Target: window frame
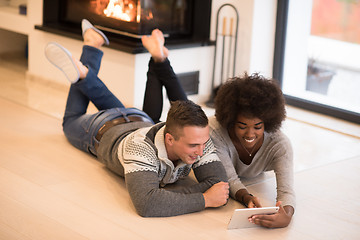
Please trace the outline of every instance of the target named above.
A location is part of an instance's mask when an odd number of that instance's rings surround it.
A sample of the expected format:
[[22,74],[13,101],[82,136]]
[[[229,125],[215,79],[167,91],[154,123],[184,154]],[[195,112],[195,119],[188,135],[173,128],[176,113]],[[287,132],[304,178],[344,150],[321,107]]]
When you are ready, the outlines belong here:
[[[279,80],[281,87],[283,83],[283,75],[285,55],[286,35],[288,16],[289,0],[278,0],[277,5],[276,26],[275,37],[273,73],[273,78]],[[360,124],[360,113],[358,113],[339,108],[300,98],[285,94],[284,95],[286,104],[296,107],[334,117],[359,124]]]

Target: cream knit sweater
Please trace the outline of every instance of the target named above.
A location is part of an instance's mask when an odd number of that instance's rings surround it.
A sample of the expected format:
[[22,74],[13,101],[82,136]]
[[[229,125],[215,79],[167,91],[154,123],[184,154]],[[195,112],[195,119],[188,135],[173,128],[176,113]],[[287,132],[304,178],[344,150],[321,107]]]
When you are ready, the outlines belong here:
[[293,187],[293,152],[291,144],[288,138],[280,131],[271,134],[265,132],[264,141],[260,149],[255,155],[251,164],[247,165],[242,162],[226,130],[219,124],[214,116],[210,118],[210,136],[217,150],[217,153],[225,168],[230,186],[230,194],[234,199],[236,193],[239,189],[246,188],[241,180],[245,179],[254,178],[260,175],[261,173],[274,170],[277,184],[277,201],[282,201],[282,206],[290,205],[295,208],[295,195]]

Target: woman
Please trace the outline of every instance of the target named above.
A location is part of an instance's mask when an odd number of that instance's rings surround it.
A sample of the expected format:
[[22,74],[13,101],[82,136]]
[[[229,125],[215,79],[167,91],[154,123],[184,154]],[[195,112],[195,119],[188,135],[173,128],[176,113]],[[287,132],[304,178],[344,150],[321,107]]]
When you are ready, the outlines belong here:
[[259,199],[248,192],[241,180],[243,178],[255,178],[264,172],[273,170],[276,176],[277,188],[277,206],[281,207],[278,213],[273,215],[259,215],[249,219],[254,223],[266,227],[286,227],[290,222],[294,212],[295,198],[293,187],[293,157],[292,148],[289,140],[280,130],[281,124],[286,116],[284,96],[277,83],[258,74],[249,75],[245,73],[244,77],[237,77],[229,80],[220,87],[215,98],[215,116],[210,118],[211,137],[217,149],[218,155],[226,169],[229,180],[231,196],[249,208],[261,207]]

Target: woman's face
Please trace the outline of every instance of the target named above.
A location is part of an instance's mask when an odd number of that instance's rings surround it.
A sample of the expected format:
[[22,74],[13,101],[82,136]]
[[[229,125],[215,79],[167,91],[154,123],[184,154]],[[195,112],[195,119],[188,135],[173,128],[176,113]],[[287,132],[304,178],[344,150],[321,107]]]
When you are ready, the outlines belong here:
[[252,149],[259,141],[262,141],[264,133],[264,124],[262,120],[258,118],[249,118],[239,115],[238,114],[237,120],[234,127],[234,131],[235,135],[242,145],[248,149]]

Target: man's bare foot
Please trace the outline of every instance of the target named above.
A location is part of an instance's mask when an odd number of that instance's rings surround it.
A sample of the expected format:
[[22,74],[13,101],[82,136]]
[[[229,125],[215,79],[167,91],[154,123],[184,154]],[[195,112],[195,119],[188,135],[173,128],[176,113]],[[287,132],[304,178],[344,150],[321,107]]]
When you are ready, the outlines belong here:
[[75,64],[77,69],[78,69],[79,73],[79,79],[83,79],[87,76],[88,70],[88,68],[81,63],[78,59],[75,59],[72,55],[72,58]]
[[105,42],[104,38],[98,33],[94,30],[90,28],[86,30],[87,31],[83,34],[84,44],[84,45],[88,45],[96,48],[100,48]]
[[83,19],[81,23],[83,39],[84,39],[84,44],[87,45],[97,48],[99,48],[104,44],[109,45],[109,41],[105,34],[101,31],[92,25],[88,20],[84,19]]
[[149,36],[143,36],[141,40],[144,47],[148,50],[155,62],[163,62],[168,56],[168,50],[164,45],[165,39],[162,32],[158,29],[154,29],[151,35]]
[[73,57],[71,53],[65,48],[59,44],[55,42],[51,42],[46,45],[45,50],[45,55],[48,60],[56,67],[63,72],[72,85],[73,84],[86,77],[88,73],[88,68],[81,63],[80,61]]

